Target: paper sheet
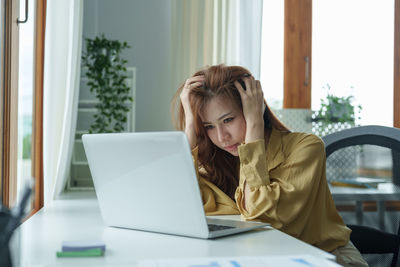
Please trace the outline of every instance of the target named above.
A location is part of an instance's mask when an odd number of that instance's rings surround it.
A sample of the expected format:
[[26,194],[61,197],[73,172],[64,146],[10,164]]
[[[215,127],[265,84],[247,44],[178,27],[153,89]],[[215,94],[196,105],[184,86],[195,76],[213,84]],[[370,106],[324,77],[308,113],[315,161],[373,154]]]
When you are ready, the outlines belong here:
[[282,266],[289,267],[336,267],[340,265],[333,261],[325,258],[321,258],[310,255],[283,255],[281,256],[273,256],[251,257],[240,257],[224,258],[220,257],[216,258],[199,258],[177,259],[153,260],[145,260],[139,261],[138,266],[141,267],[270,267]]

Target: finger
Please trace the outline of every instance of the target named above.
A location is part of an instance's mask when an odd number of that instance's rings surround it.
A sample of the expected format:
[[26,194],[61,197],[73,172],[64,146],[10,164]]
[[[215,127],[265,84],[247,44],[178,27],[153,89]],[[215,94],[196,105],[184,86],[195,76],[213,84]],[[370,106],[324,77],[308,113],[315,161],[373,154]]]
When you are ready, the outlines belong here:
[[195,77],[191,77],[186,80],[185,85],[188,85],[192,83],[197,82],[204,81],[205,79],[205,77],[203,76],[193,76]]
[[194,89],[198,87],[203,86],[203,82],[194,82],[190,84],[184,86],[185,89],[190,90]]
[[237,89],[239,92],[241,96],[245,94],[245,91],[241,84],[237,81],[234,81],[234,84]]
[[248,78],[249,86],[245,85],[248,87],[249,87],[249,91],[252,93],[255,93],[257,89],[256,86],[255,80],[253,76],[251,76]]
[[204,75],[200,75],[198,76],[194,76],[187,79],[187,80],[191,82],[196,81],[200,81],[205,79],[205,76]]
[[261,91],[262,93],[262,89],[261,84],[259,80],[254,81],[256,82],[256,89]]
[[251,76],[251,78],[250,81],[251,79],[252,89],[256,92],[258,88],[257,87],[256,81],[253,76],[252,78]]
[[257,93],[260,97],[261,100],[262,98],[263,106],[264,107],[263,110],[265,109],[264,102],[264,93],[262,89],[261,84],[259,80],[256,80],[255,83],[256,83],[256,87]]
[[253,91],[252,84],[250,80],[250,77],[247,77],[243,79],[244,82],[246,87],[246,91],[251,92]]

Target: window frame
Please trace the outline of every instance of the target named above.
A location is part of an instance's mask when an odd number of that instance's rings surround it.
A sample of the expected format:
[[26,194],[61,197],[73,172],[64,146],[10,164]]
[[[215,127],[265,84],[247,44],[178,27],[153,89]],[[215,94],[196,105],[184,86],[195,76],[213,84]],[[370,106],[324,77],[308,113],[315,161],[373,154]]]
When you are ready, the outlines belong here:
[[285,0],[284,11],[284,83],[283,108],[288,108],[311,109],[311,78],[312,70],[311,66],[312,58],[311,59],[312,51],[312,0]]
[[[4,1],[5,8],[4,13],[4,25],[2,55],[2,78],[0,92],[0,126],[2,129],[0,136],[1,140],[0,145],[1,151],[0,155],[1,161],[0,167],[1,177],[1,199],[4,206],[9,208],[15,205],[16,201],[17,187],[17,167],[18,123],[18,46],[18,38],[19,32],[17,20],[19,15],[19,0],[12,0],[8,1]],[[32,152],[31,157],[32,163],[32,167],[31,171],[35,181],[34,196],[32,200],[33,209],[29,217],[35,213],[43,207],[43,116],[43,82],[44,60],[45,29],[46,15],[46,0],[31,0],[35,1],[36,9],[36,13],[30,15],[30,19],[35,19],[34,62],[34,82],[32,121]]]
[[[311,78],[312,70],[311,61],[312,49],[311,45],[312,35],[312,0],[285,0],[284,47],[284,91],[283,108],[300,108],[311,109]],[[394,64],[393,77],[394,81],[393,90],[393,127],[400,128],[400,0],[395,0],[394,17]],[[308,63],[304,61],[306,56],[308,56]],[[307,86],[305,83],[305,79],[308,80]]]
[[393,75],[394,73],[394,77],[393,104],[393,126],[400,129],[400,0],[395,0],[395,10],[394,19],[395,17],[394,26],[394,70]]
[[17,146],[18,126],[18,63],[18,26],[17,21],[19,13],[19,0],[11,0],[9,1],[4,1],[4,28],[3,37],[2,74],[3,77],[1,91],[1,125],[2,129],[1,133],[1,166],[2,188],[2,202],[4,206],[9,207],[15,205],[16,197]]
[[32,176],[35,180],[35,184],[33,209],[31,215],[32,215],[41,209],[44,205],[43,165],[43,88],[44,66],[45,37],[46,15],[46,8],[47,0],[36,0],[35,33],[34,77],[33,111],[32,148]]

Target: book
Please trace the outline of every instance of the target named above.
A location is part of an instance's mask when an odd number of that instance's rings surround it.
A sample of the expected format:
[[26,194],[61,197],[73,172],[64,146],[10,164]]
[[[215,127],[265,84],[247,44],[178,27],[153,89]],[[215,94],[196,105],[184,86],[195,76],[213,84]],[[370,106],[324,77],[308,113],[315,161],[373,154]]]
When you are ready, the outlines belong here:
[[100,248],[103,252],[106,249],[105,244],[103,241],[89,241],[84,240],[80,241],[63,241],[62,244],[62,251],[66,252],[67,251],[81,251],[86,250]]
[[57,257],[97,257],[105,255],[103,250],[99,248],[95,248],[95,249],[82,250],[78,251],[57,251],[56,254]]
[[104,256],[105,251],[106,247],[104,242],[102,241],[92,241],[83,240],[79,241],[63,241],[62,244],[62,251],[57,251],[56,254],[57,257],[95,257]]

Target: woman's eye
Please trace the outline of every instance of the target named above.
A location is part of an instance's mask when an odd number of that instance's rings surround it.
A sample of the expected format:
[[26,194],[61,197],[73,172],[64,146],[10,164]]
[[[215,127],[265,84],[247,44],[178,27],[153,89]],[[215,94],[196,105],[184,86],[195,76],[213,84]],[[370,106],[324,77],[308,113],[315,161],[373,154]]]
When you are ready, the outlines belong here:
[[231,122],[231,121],[235,118],[227,118],[222,121],[225,123]]
[[211,125],[206,125],[204,126],[206,130],[209,130],[213,128],[213,126]]

